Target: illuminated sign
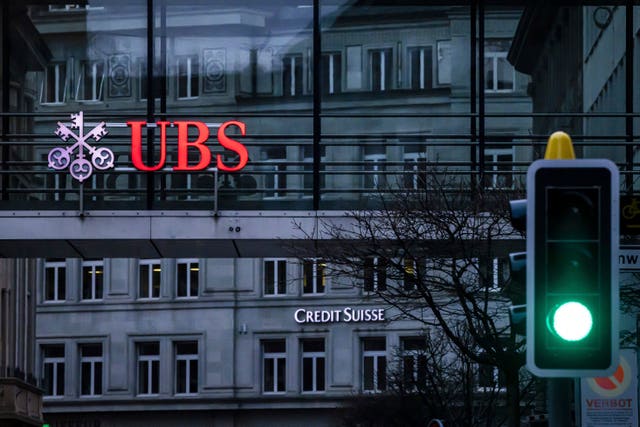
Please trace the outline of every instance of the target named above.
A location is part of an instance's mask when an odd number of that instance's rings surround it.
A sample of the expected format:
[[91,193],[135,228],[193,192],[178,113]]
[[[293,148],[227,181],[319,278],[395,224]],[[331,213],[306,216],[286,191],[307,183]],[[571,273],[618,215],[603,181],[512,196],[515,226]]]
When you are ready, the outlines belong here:
[[[83,111],[76,114],[71,114],[71,124],[69,127],[61,122],[56,123],[58,126],[55,133],[62,141],[66,142],[70,139],[76,141],[69,147],[56,147],[51,150],[48,155],[48,166],[56,170],[62,170],[68,167],[72,177],[81,182],[90,177],[94,168],[101,170],[105,170],[114,166],[114,153],[109,149],[104,147],[96,148],[90,145],[86,142],[89,138],[93,138],[97,143],[108,133],[105,122],[101,122],[85,135],[84,132],[84,122]],[[85,150],[87,150],[91,156],[91,162],[85,158]]]
[[302,308],[298,309],[294,312],[294,318],[297,324],[312,323],[341,323],[364,322],[380,322],[385,321],[385,311],[383,308],[363,309],[359,308],[345,307],[346,308],[333,310],[310,310]]
[[[142,128],[147,122],[139,121],[126,122],[132,128],[131,145],[131,159],[135,168],[142,171],[155,171],[164,167],[166,159],[166,132],[167,126],[174,125],[178,130],[178,147],[177,166],[172,167],[174,171],[196,171],[208,168],[211,162],[211,152],[205,144],[209,137],[209,129],[205,123],[194,121],[177,121],[173,123],[166,121],[160,121],[156,123],[160,130],[160,158],[157,164],[151,166],[145,165],[142,159]],[[217,133],[218,142],[226,149],[234,152],[240,157],[237,165],[229,166],[224,163],[220,154],[216,155],[216,167],[220,170],[230,172],[238,171],[246,166],[248,159],[248,152],[245,146],[239,142],[229,137],[225,133],[226,129],[232,126],[239,128],[241,135],[246,136],[246,128],[244,122],[234,121],[227,121],[220,126]],[[193,166],[188,163],[188,154],[189,148],[196,149],[199,154],[199,162]],[[194,141],[188,141],[189,128],[196,129],[199,134]]]
[[[171,170],[186,172],[200,171],[209,168],[212,162],[212,154],[207,145],[210,135],[209,127],[205,123],[197,121],[159,121],[154,124],[160,131],[160,148],[159,159],[156,164],[147,165],[143,159],[142,148],[142,128],[149,125],[143,121],[131,121],[126,123],[131,129],[131,160],[134,167],[138,170],[145,172],[157,171],[165,167],[167,156],[167,127],[177,127],[177,163]],[[71,114],[71,124],[68,126],[60,121],[55,133],[64,143],[73,138],[74,143],[68,147],[55,147],[48,153],[48,167],[57,170],[69,169],[71,176],[81,183],[92,175],[94,169],[103,170],[113,168],[115,156],[110,149],[104,147],[96,148],[86,142],[92,137],[97,143],[108,133],[105,121],[101,122],[84,135],[84,113]],[[226,164],[221,154],[216,154],[215,167],[219,170],[227,172],[235,172],[244,168],[248,161],[248,151],[245,145],[227,135],[228,128],[237,128],[242,136],[246,136],[246,124],[239,121],[226,121],[219,126],[217,133],[217,141],[223,148],[236,154],[239,160],[234,164]],[[189,134],[196,135],[194,140],[189,140]],[[91,162],[86,157],[85,149],[91,157]],[[194,158],[198,159],[195,164],[190,163]]]

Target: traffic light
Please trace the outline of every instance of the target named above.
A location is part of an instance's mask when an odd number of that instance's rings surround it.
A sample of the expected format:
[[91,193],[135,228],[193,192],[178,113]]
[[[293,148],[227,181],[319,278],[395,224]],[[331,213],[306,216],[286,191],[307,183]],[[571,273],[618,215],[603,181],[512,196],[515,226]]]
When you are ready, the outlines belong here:
[[619,243],[618,219],[619,203],[619,172],[612,162],[602,159],[583,159],[579,160],[538,160],[530,166],[527,178],[527,362],[529,370],[538,376],[557,377],[602,376],[616,368],[618,360],[618,282],[617,255]]

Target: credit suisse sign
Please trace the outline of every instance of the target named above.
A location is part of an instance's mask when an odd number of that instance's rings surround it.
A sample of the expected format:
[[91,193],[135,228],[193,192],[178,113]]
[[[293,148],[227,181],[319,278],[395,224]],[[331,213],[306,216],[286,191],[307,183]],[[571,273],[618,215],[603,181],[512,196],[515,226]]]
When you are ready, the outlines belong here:
[[297,324],[314,323],[341,323],[364,322],[381,322],[385,321],[385,308],[360,308],[344,307],[346,308],[328,310],[324,309],[318,310],[313,310],[301,308],[297,309],[294,313],[294,318]]
[[[146,164],[143,158],[142,137],[142,128],[149,125],[143,121],[128,121],[127,125],[131,130],[131,141],[130,156],[133,167],[144,172],[156,171],[165,167],[167,156],[167,127],[177,127],[177,164],[172,167],[174,171],[192,172],[206,169],[212,165],[212,153],[206,144],[210,137],[209,127],[205,123],[197,121],[157,121],[154,126],[160,130],[160,147],[159,158],[155,164]],[[57,123],[56,135],[64,142],[71,140],[71,145],[67,147],[55,147],[48,153],[48,167],[57,170],[68,169],[72,177],[80,182],[90,177],[95,169],[104,170],[114,167],[114,153],[106,147],[97,148],[87,143],[90,138],[97,142],[108,134],[104,120],[85,134],[84,113],[71,114],[71,122],[69,126],[61,122]],[[238,159],[235,164],[228,164],[223,161],[221,153],[216,155],[215,162],[217,169],[227,172],[235,172],[243,169],[248,161],[248,152],[246,146],[225,134],[229,128],[237,128],[242,136],[246,135],[246,123],[234,120],[222,123],[217,132],[217,141],[221,146],[237,155]],[[188,162],[195,157],[191,153],[198,153],[196,164]],[[189,140],[189,134],[193,134],[197,135],[194,140]]]

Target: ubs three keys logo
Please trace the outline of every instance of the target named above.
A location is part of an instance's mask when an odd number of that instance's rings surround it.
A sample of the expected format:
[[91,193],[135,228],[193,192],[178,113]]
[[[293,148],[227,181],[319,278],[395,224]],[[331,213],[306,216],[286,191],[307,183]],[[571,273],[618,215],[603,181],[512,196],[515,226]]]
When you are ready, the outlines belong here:
[[[81,182],[85,181],[93,172],[93,168],[100,170],[104,170],[114,166],[114,155],[112,151],[105,147],[96,148],[85,141],[92,138],[97,142],[101,140],[108,132],[104,121],[92,128],[88,133],[84,133],[84,122],[83,111],[76,114],[71,114],[71,122],[70,127],[61,122],[56,123],[58,126],[55,133],[62,141],[66,142],[71,139],[75,142],[67,148],[61,147],[56,147],[51,150],[48,155],[48,166],[56,170],[62,170],[68,167],[72,177]],[[85,157],[85,149],[91,157],[91,162]]]

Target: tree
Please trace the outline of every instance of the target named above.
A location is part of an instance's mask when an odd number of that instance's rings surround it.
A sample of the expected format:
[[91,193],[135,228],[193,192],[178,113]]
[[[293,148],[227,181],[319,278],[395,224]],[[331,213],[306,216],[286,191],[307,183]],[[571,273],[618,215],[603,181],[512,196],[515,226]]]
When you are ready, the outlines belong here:
[[[519,426],[520,394],[519,371],[525,362],[522,340],[516,340],[510,332],[508,320],[509,294],[497,284],[496,276],[500,270],[500,259],[506,258],[509,246],[518,238],[508,221],[507,196],[505,191],[489,190],[438,170],[421,175],[420,190],[387,187],[376,196],[377,208],[347,213],[351,223],[348,227],[324,221],[321,232],[332,242],[326,245],[319,242],[312,254],[304,253],[325,260],[327,273],[337,277],[348,278],[373,296],[382,300],[396,312],[394,319],[410,319],[420,322],[426,330],[440,335],[458,356],[475,364],[496,367],[505,379],[509,426]],[[469,421],[459,425],[474,425]]]

